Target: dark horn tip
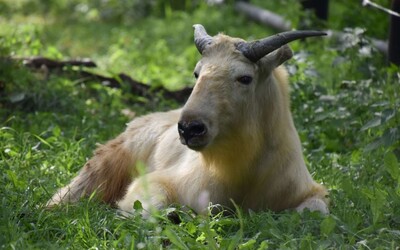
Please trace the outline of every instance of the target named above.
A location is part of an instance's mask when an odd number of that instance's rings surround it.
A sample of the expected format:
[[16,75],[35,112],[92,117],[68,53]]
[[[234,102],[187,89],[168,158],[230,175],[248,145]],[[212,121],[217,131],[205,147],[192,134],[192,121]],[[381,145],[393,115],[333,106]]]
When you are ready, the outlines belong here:
[[295,31],[290,31],[279,33],[278,34],[286,35],[286,34],[290,35],[294,34],[292,35],[304,36],[304,38],[314,36],[324,36],[328,35],[327,33],[323,31],[311,30],[293,30]]
[[299,32],[303,32],[307,33],[306,32],[310,34],[310,35],[313,34],[316,36],[324,36],[328,35],[327,33],[323,31],[309,30],[299,30]]

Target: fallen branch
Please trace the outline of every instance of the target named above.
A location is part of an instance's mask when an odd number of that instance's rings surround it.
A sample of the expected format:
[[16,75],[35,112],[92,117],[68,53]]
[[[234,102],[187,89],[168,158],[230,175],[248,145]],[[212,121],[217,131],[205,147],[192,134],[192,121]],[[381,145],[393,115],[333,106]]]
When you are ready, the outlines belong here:
[[363,0],[362,3],[363,6],[370,6],[374,7],[391,15],[398,17],[400,17],[400,13],[397,12],[384,7],[376,3],[372,2],[368,0]]
[[17,59],[22,59],[24,65],[30,67],[34,68],[39,69],[43,66],[46,66],[48,70],[49,69],[53,69],[60,68],[60,69],[66,66],[72,66],[93,67],[97,67],[97,66],[94,62],[87,58],[81,59],[66,60],[60,61],[38,56],[39,57],[19,58],[14,58]]
[[123,73],[118,74],[114,77],[109,77],[105,76],[85,70],[85,68],[93,68],[98,66],[91,60],[87,59],[65,60],[59,61],[43,57],[38,57],[20,58],[16,57],[12,59],[22,60],[24,65],[31,68],[41,70],[48,74],[52,71],[58,70],[58,72],[71,70],[71,68],[65,66],[78,66],[82,68],[72,70],[86,81],[92,79],[99,81],[104,85],[113,88],[123,88],[125,84],[130,90],[131,93],[148,98],[153,98],[155,93],[160,93],[164,98],[173,99],[181,103],[185,102],[189,96],[193,88],[186,88],[176,91],[170,91],[162,87],[152,87],[138,81]]
[[93,79],[99,80],[103,85],[114,88],[123,88],[122,84],[126,84],[129,88],[131,93],[141,96],[149,98],[153,97],[155,93],[161,93],[163,97],[169,99],[173,99],[181,103],[185,102],[189,96],[193,88],[184,88],[180,90],[176,91],[170,91],[162,87],[152,87],[143,83],[137,81],[133,79],[129,76],[123,73],[118,74],[116,77],[106,77],[101,75],[86,71],[83,70],[79,72],[84,78],[89,77]]

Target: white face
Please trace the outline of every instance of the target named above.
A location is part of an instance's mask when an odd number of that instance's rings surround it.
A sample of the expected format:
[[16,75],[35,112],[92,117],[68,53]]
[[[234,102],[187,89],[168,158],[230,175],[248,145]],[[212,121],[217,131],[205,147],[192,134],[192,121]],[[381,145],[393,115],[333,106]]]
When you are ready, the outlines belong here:
[[178,126],[181,142],[190,148],[199,151],[216,144],[225,138],[230,138],[241,129],[241,125],[246,122],[246,118],[249,112],[252,112],[258,78],[258,66],[247,59],[239,52],[234,50],[234,46],[219,46],[203,53],[203,57],[197,64],[194,71],[194,75],[197,79],[196,84],[190,97],[183,109],[181,117]]

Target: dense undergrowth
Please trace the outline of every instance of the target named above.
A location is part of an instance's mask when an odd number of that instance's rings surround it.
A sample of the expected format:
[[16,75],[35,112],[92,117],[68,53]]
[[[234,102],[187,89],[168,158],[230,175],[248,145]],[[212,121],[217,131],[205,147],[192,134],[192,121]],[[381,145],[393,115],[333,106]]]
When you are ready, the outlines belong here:
[[[325,184],[330,189],[331,215],[325,217],[309,212],[301,214],[289,211],[278,213],[267,212],[255,213],[238,210],[231,215],[197,216],[186,209],[172,208],[162,211],[145,220],[138,216],[128,219],[120,217],[115,209],[87,198],[75,205],[68,205],[49,211],[43,209],[43,205],[55,190],[69,181],[91,155],[96,143],[103,143],[121,132],[129,120],[121,111],[128,109],[139,115],[178,107],[177,103],[157,97],[148,99],[130,94],[126,89],[111,89],[95,81],[85,81],[68,74],[48,73],[44,70],[32,71],[24,67],[15,57],[41,55],[56,59],[90,57],[99,64],[99,73],[112,76],[121,72],[127,73],[135,79],[156,86],[163,85],[173,90],[193,84],[192,70],[199,56],[193,44],[192,23],[202,23],[212,35],[220,31],[250,40],[274,33],[240,16],[229,6],[209,6],[199,1],[178,1],[175,6],[162,1],[87,1],[5,1],[1,3],[0,58],[0,183],[0,247],[7,249],[51,249],[55,248],[90,249],[158,249],[162,247],[177,249],[295,249],[326,248],[397,249],[400,241],[400,170],[399,166],[400,140],[400,81],[399,68],[386,63],[384,56],[372,48],[367,37],[383,38],[387,16],[368,9],[362,10],[358,16],[348,16],[356,4],[339,1],[331,4],[332,13],[329,23],[318,24],[347,32],[346,40],[340,41],[328,38],[291,43],[295,56],[287,64],[291,77],[293,115],[302,141],[307,164],[315,179]],[[278,2],[253,1],[288,16],[294,25],[307,16],[300,10],[297,1],[287,0]],[[379,20],[378,24],[371,25],[370,20]],[[335,14],[345,16],[346,23]]]

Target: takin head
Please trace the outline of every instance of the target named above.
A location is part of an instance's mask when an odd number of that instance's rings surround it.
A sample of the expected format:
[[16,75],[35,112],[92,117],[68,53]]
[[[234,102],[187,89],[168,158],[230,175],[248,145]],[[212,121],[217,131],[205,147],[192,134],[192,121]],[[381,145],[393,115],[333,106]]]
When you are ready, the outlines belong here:
[[245,136],[247,141],[253,139],[249,137],[264,137],[260,134],[267,123],[272,123],[273,118],[268,112],[269,107],[280,104],[274,103],[275,94],[273,90],[275,78],[271,76],[274,69],[292,57],[292,52],[286,44],[295,40],[313,36],[321,36],[327,34],[317,31],[292,31],[280,33],[257,41],[250,42],[220,34],[213,37],[209,36],[202,25],[196,24],[194,28],[195,44],[202,57],[195,67],[194,75],[197,80],[192,93],[182,111],[178,126],[181,143],[196,151],[203,151],[216,147],[220,148],[233,143],[231,142]]

